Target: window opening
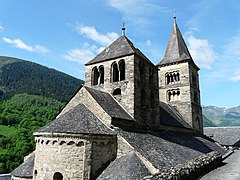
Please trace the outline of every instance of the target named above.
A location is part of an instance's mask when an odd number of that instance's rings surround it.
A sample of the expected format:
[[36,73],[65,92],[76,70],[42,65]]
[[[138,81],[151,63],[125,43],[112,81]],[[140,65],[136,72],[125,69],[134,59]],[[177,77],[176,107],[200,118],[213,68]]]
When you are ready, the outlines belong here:
[[54,172],[53,180],[63,180],[63,175],[61,173],[57,172],[55,174]]

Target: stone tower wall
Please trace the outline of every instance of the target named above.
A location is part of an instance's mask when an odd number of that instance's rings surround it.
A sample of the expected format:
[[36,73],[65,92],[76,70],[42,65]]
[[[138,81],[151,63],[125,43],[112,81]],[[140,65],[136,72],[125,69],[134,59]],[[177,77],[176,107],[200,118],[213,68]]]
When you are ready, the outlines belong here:
[[[118,88],[122,89],[121,90],[121,95],[116,95],[115,97],[119,102],[126,110],[128,113],[134,117],[134,65],[134,55],[128,55],[130,56],[125,56],[123,57],[94,64],[86,66],[85,83],[86,86],[92,87],[102,91],[108,92],[112,94],[113,94],[114,90]],[[122,60],[124,60],[125,64],[125,80],[114,82],[112,82],[112,76],[111,71],[112,65],[114,62],[118,63]],[[101,66],[105,67],[104,68],[104,84],[92,85],[92,69],[95,67],[99,68]]]
[[134,81],[135,81],[134,85],[135,97],[134,101],[135,107],[135,116],[143,125],[147,124],[147,125],[156,127],[160,115],[159,112],[159,102],[158,81],[158,71],[155,65],[154,65],[148,61],[140,57],[136,57],[134,63],[134,67],[135,77]]
[[[194,128],[198,132],[202,132],[202,112],[200,102],[200,95],[199,84],[198,73],[196,69],[188,62],[184,62],[165,66],[159,68],[159,96],[160,94],[159,100],[169,104],[176,108],[184,118],[188,124]],[[179,73],[180,80],[178,81],[167,83],[167,74],[171,73],[175,74]],[[173,96],[169,97],[169,92],[176,94],[173,98]]]

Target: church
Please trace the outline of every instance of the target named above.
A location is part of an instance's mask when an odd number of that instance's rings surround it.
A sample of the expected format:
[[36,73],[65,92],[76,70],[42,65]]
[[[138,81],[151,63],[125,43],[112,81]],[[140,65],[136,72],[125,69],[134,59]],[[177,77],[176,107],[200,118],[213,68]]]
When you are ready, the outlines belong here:
[[163,59],[155,66],[132,42],[125,34],[125,26],[122,27],[122,35],[93,59],[86,63],[85,83],[52,122],[37,130],[34,134],[36,145],[36,150],[26,158],[24,162],[11,173],[14,180],[25,180],[29,179],[40,180],[78,180],[97,179],[101,180],[134,179],[193,179],[202,174],[206,169],[210,170],[221,163],[221,157],[226,151],[203,134],[203,125],[202,110],[200,100],[199,77],[198,73],[199,69],[192,58],[176,22],[176,16],[174,19],[172,29]]

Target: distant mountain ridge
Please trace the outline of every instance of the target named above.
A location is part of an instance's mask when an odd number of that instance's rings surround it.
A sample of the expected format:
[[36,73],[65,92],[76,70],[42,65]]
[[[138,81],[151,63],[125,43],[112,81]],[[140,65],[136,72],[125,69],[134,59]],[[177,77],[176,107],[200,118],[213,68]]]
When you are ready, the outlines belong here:
[[20,59],[10,57],[0,56],[0,100],[6,99],[11,97],[16,94],[24,93],[36,95],[40,95],[58,100],[62,102],[68,101],[72,96],[80,87],[84,82],[84,81],[73,77],[66,74],[50,68],[28,61]]
[[240,106],[235,107],[231,108],[224,108],[213,106],[204,106],[202,107],[203,111],[203,115],[215,125],[218,126],[222,127],[229,126],[240,126]]

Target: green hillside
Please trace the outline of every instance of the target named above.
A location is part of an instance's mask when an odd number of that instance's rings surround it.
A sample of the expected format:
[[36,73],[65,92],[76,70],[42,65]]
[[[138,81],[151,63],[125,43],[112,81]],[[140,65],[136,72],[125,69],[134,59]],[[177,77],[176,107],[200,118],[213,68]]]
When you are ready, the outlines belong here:
[[9,173],[20,164],[25,156],[34,150],[35,146],[33,134],[34,131],[48,123],[54,119],[62,108],[64,104],[62,102],[52,99],[41,96],[35,95],[22,94],[18,94],[7,100],[0,102],[0,152],[0,174],[5,173]]
[[62,102],[67,102],[71,97],[79,88],[84,82],[81,80],[70,76],[66,74],[35,63],[19,59],[7,57],[0,56],[0,100],[8,99],[9,98],[16,94],[24,93],[36,95],[40,95],[58,100]]
[[[203,113],[208,120],[209,123],[209,121],[215,125],[220,127],[233,126],[240,126],[240,106],[235,107],[227,109],[228,108],[221,108],[213,106],[203,106]],[[210,127],[206,125],[205,127]],[[211,124],[210,126],[212,126]]]
[[10,172],[18,166],[23,160],[24,156],[25,156],[34,150],[35,146],[33,132],[37,129],[54,120],[57,115],[63,107],[66,102],[70,100],[70,99],[81,86],[84,82],[61,72],[40,65],[35,63],[19,59],[0,56],[0,174]]

